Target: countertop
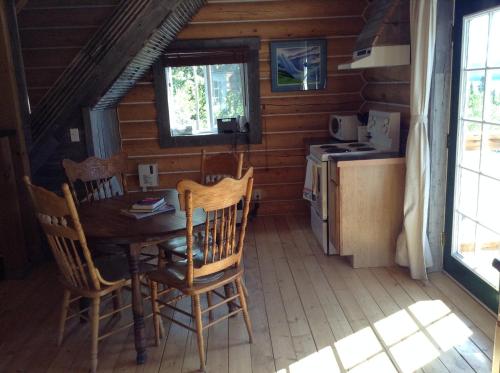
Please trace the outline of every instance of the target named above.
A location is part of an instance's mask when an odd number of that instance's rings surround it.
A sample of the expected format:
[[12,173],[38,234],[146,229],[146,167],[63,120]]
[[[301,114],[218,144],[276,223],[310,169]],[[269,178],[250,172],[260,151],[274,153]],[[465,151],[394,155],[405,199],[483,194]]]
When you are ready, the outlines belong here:
[[346,155],[346,153],[337,154],[333,154],[329,156],[329,160],[338,162],[343,161],[366,160],[376,159],[399,158],[404,158],[404,156],[397,152],[382,152],[380,153],[362,153],[352,154]]

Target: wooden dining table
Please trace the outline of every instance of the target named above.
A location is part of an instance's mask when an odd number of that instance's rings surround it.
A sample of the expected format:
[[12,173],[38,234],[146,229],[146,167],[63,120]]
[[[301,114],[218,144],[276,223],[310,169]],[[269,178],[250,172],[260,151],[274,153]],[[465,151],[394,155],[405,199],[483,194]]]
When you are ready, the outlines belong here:
[[[141,251],[147,246],[164,241],[175,234],[184,231],[186,227],[186,218],[185,213],[179,209],[178,193],[175,189],[159,192],[132,193],[107,199],[81,204],[78,208],[81,222],[87,238],[90,244],[114,244],[117,252],[125,250],[127,254],[131,279],[132,295],[132,306],[134,326],[135,346],[137,354],[137,364],[144,364],[147,359],[143,299],[141,291],[140,272],[139,268]],[[164,196],[167,202],[175,206],[175,211],[163,213],[137,220],[131,217],[121,214],[121,209],[128,209],[135,202],[145,197],[157,197]],[[193,226],[202,225],[205,221],[205,213],[201,210],[194,210],[193,215]]]

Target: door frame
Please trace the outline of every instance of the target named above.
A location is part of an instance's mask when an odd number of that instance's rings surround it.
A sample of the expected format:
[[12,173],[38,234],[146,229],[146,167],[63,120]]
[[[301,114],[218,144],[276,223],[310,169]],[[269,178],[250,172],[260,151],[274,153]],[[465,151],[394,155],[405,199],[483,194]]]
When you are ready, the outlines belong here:
[[451,252],[452,248],[453,226],[454,211],[453,206],[455,190],[455,173],[456,167],[458,124],[459,124],[458,117],[460,90],[461,66],[462,49],[463,17],[467,15],[485,10],[500,5],[500,0],[482,0],[478,1],[460,0],[455,0],[455,10],[453,36],[451,92],[450,115],[450,122],[448,142],[447,190],[446,197],[445,226],[446,241],[445,241],[443,257],[443,269],[460,283],[479,300],[494,312],[497,312],[499,297],[498,293],[492,286],[475,274],[458,260],[453,257]]

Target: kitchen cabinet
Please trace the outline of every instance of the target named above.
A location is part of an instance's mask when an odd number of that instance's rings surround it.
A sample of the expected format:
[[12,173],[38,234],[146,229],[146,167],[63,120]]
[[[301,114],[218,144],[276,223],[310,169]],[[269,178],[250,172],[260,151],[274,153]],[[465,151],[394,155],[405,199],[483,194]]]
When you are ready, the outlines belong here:
[[401,157],[393,158],[329,161],[329,186],[328,190],[329,226],[329,239],[341,256],[349,256],[354,268],[386,266],[393,265],[397,238],[402,228],[403,222],[403,212],[405,173],[405,159]]

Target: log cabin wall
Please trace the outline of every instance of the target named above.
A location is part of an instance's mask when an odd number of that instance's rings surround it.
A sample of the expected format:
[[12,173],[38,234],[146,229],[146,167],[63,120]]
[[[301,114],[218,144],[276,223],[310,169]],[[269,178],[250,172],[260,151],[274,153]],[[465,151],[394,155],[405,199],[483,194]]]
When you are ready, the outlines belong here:
[[[311,138],[328,136],[328,118],[330,113],[351,114],[357,113],[364,101],[361,95],[364,84],[364,79],[361,71],[339,72],[337,66],[350,60],[355,41],[364,24],[363,13],[367,4],[364,0],[280,0],[276,1],[241,2],[209,2],[180,34],[179,39],[225,38],[249,36],[261,37],[260,62],[260,84],[263,143],[249,146],[239,146],[237,150],[246,152],[246,164],[255,167],[255,189],[260,189],[262,198],[259,214],[292,213],[306,213],[308,205],[302,199],[302,191],[305,174],[305,157],[307,153],[303,142]],[[201,147],[160,148],[156,118],[155,100],[152,74],[149,74],[131,90],[118,106],[122,149],[129,154],[128,184],[130,189],[138,190],[137,164],[153,162],[159,164],[160,180],[159,189],[174,187],[179,180],[185,178],[199,179],[200,157]],[[302,38],[327,38],[328,70],[327,88],[319,91],[280,93],[271,92],[269,50],[269,42],[273,40],[301,39]],[[209,146],[205,149],[210,153],[229,151],[233,146]]]

